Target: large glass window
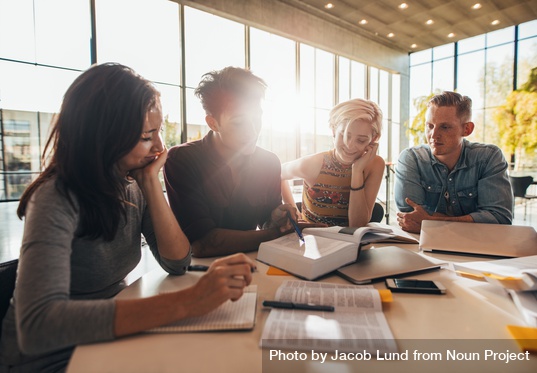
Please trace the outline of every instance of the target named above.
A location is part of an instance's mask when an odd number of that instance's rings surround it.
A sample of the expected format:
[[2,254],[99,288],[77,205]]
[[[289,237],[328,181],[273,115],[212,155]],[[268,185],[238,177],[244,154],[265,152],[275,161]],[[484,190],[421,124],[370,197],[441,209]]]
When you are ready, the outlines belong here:
[[368,98],[378,103],[379,101],[379,69],[374,67],[369,67],[369,81],[368,79],[369,87]]
[[[128,66],[147,79],[153,81],[180,84],[180,64],[181,58],[178,4],[170,1],[132,0],[96,0],[97,51],[97,58],[99,63],[108,62],[118,62]],[[127,16],[118,21],[118,15],[123,14],[128,8]]]
[[334,78],[335,75],[334,70],[334,54],[319,49],[315,49],[315,103],[316,107],[330,110],[334,105],[334,95],[335,91]]
[[474,51],[479,50],[484,48],[486,44],[486,36],[487,35],[484,34],[465,39],[458,42],[458,53],[461,54]]
[[484,83],[485,65],[485,53],[483,49],[479,51],[473,52],[458,56],[457,87],[457,91],[462,94],[468,96],[472,99],[474,108],[484,108],[484,93],[485,87]]
[[454,55],[454,43],[449,43],[451,44],[448,44],[432,48],[433,58],[435,60],[439,60],[444,58],[453,57]]
[[90,24],[89,0],[48,0],[46,1],[34,1],[35,21],[35,29],[36,63],[84,70],[91,64],[89,43],[91,39]]
[[[451,77],[456,75],[454,87],[459,93],[469,96],[473,102],[473,120],[475,127],[473,134],[467,138],[471,140],[501,145],[501,134],[498,129],[494,114],[498,107],[504,104],[508,95],[514,88],[515,82],[518,89],[528,80],[531,69],[537,66],[537,20],[514,27],[509,27],[485,34],[463,40],[456,43],[416,53],[410,55],[410,100],[432,93],[438,89],[450,89]],[[426,76],[430,72],[432,68],[432,78],[430,86]],[[457,50],[458,55],[451,57],[447,52]],[[515,46],[515,32],[518,28],[518,45]],[[533,155],[533,161],[525,161],[537,165],[537,158]],[[517,75],[515,80],[514,62],[517,61]],[[411,121],[415,112],[411,106]],[[432,57],[430,61],[426,61],[428,57]]]
[[343,57],[339,57],[338,60],[338,103],[346,101],[351,98],[351,63],[349,59]]
[[[0,56],[7,59],[35,62],[35,32],[33,12],[33,0],[0,0]],[[15,30],[17,37],[13,37]]]
[[522,24],[518,26],[518,38],[519,40],[531,37],[537,36],[537,20],[532,21],[528,22]]
[[315,89],[315,81],[314,77],[315,67],[315,48],[302,44],[300,46],[300,88],[299,95],[300,109],[299,121],[300,125],[299,129],[300,156],[311,154],[316,152],[316,132],[314,107],[315,107],[314,97]]
[[475,128],[474,132],[469,139],[475,141],[483,141],[484,128],[483,127],[484,123],[483,110],[485,106],[485,84],[484,80],[485,76],[485,51],[481,50],[461,55],[458,58],[457,91],[462,94],[468,96],[472,99],[473,113],[473,121],[475,124]]
[[329,112],[335,104],[335,73],[334,68],[335,56],[331,53],[319,49],[315,49],[315,112],[316,140],[317,151],[324,151],[330,149],[333,145],[333,136],[328,124],[329,120]]
[[201,139],[204,135],[208,133],[209,129],[205,122],[205,118],[206,114],[199,100],[194,93],[194,88],[186,88],[185,92],[186,100],[186,108],[187,130],[188,141],[193,141]]
[[188,7],[184,7],[185,19],[185,49],[186,86],[195,88],[198,84],[203,74],[229,66],[245,67],[245,26],[239,23],[192,8]]
[[53,113],[58,111],[63,95],[67,88],[78,75],[77,71],[30,65],[0,60],[0,84],[1,90],[0,103],[2,132],[0,149],[4,164],[2,168],[3,174],[1,179],[2,185],[0,189],[4,199],[18,199],[29,182],[41,171],[40,160],[42,145],[48,135],[48,129]]
[[432,67],[433,71],[432,76],[432,82],[433,92],[438,91],[445,91],[447,90],[452,91],[454,88],[454,57],[434,61]]
[[487,49],[486,59],[485,84],[486,95],[485,106],[488,107],[495,107],[501,105],[504,101],[506,97],[513,89],[513,77],[514,73],[513,69],[514,63],[514,46],[513,42],[508,44],[502,45]]
[[537,67],[537,53],[534,51],[537,51],[537,37],[533,37],[528,39],[522,40],[519,43],[518,51],[517,78],[517,89],[526,83],[530,75],[531,69]]
[[79,75],[78,71],[67,70],[55,68],[38,66],[0,60],[0,108],[8,109],[33,111],[56,112],[60,107],[63,95],[68,87],[75,78]]
[[[410,71],[410,80],[412,83],[410,86],[410,96],[412,100],[420,97],[427,96],[433,91],[431,86],[432,82],[432,63],[427,63],[414,66],[411,66]],[[415,117],[417,111],[415,106],[411,100],[409,111],[410,113],[410,121]]]
[[204,120],[205,114],[198,99],[194,95],[194,89],[198,86],[203,74],[229,66],[245,67],[245,26],[239,23],[192,8],[184,6],[185,32],[185,42],[184,51],[185,55],[186,95],[186,112],[188,128],[188,139],[194,140],[206,134],[209,129]]
[[[248,67],[268,83],[264,112],[264,125],[259,145],[276,153],[283,162],[333,148],[333,137],[328,125],[329,112],[335,104],[354,98],[370,98],[381,105],[385,116],[385,129],[380,154],[389,158],[390,133],[398,132],[398,120],[391,121],[392,111],[400,116],[398,100],[400,87],[389,72],[310,46],[169,0],[46,0],[0,0],[0,119],[3,130],[0,135],[0,199],[16,199],[29,181],[40,172],[40,158],[53,115],[59,110],[63,95],[68,87],[79,74],[93,62],[118,62],[130,67],[154,83],[160,93],[165,116],[164,135],[167,145],[199,139],[208,132],[204,110],[193,93],[203,74],[229,66]],[[91,26],[92,15],[96,22],[94,35]],[[117,17],[127,9],[129,17]],[[96,40],[96,50],[92,50],[92,40]]]
[[0,148],[2,164],[0,182],[0,199],[6,200],[18,199],[27,185],[41,171],[40,164],[42,145],[48,135],[48,130],[53,113],[58,111],[66,89],[82,70],[90,66],[90,19],[89,2],[85,0],[52,0],[46,1],[24,0],[0,0],[0,121],[2,132],[0,138]]
[[270,149],[277,154],[282,162],[292,160],[297,157],[296,144],[296,132],[298,117],[297,109],[298,105],[296,90],[296,53],[294,41],[256,29],[250,28],[250,67],[252,72],[264,79],[268,86],[266,93],[262,134],[259,142],[260,146]]
[[[181,142],[181,102],[180,98],[181,54],[181,45],[179,19],[179,5],[173,2],[164,0],[134,0],[96,0],[97,54],[98,63],[111,62],[117,62],[129,66],[145,78],[153,81],[160,92],[164,116],[166,120],[165,135],[169,145]],[[123,17],[119,23],[117,14],[121,14],[128,8],[128,17]]]
[[506,28],[491,32],[486,34],[486,39],[487,47],[492,47],[494,46],[512,42],[514,41],[514,33],[515,27],[508,27]]
[[391,109],[391,123],[392,129],[390,145],[391,143],[391,161],[396,160],[400,153],[401,119],[401,106],[399,94],[401,87],[401,80],[400,75],[396,74],[392,74],[392,86],[391,90],[392,94]]
[[389,77],[389,73],[380,69],[379,74],[379,81],[378,85],[379,89],[378,94],[378,98],[377,102],[383,113],[383,121],[382,125],[385,131],[385,136],[381,136],[379,143],[379,155],[385,159],[388,159],[389,149],[389,140],[391,129],[389,126],[390,110],[390,94]]
[[1,187],[5,194],[4,198],[10,200],[19,199],[26,186],[32,179],[31,170],[39,171],[39,154],[38,117],[36,113],[30,112],[12,111],[2,110],[2,131],[4,171],[4,185]]
[[84,69],[90,65],[90,23],[89,0],[50,0],[46,1],[24,0],[0,0],[0,54],[2,58],[77,69]]
[[432,49],[429,49],[421,51],[410,54],[410,65],[413,66],[429,62],[432,60]]
[[355,61],[351,61],[351,98],[366,98],[366,92],[367,70],[366,65]]

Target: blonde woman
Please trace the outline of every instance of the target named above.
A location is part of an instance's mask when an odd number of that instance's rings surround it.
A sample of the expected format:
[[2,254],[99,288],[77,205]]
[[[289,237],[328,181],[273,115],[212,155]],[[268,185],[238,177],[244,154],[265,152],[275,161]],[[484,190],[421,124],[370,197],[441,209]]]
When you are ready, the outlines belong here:
[[308,222],[343,226],[360,227],[366,225],[370,220],[375,202],[382,179],[385,165],[384,161],[377,153],[382,124],[382,113],[378,105],[371,101],[362,99],[353,99],[336,105],[330,112],[329,122],[334,138],[334,149],[328,151],[307,156],[282,165],[282,192],[285,203],[294,203],[287,180],[303,178],[302,217]]

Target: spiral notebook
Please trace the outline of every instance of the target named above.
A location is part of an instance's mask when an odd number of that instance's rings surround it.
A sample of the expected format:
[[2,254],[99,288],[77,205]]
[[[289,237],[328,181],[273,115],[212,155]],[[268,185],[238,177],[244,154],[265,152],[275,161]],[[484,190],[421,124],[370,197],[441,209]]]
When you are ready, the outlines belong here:
[[199,332],[206,331],[243,330],[249,330],[253,329],[255,322],[257,295],[257,285],[251,285],[244,289],[244,293],[240,299],[234,302],[228,300],[216,309],[203,316],[193,317],[170,324],[150,329],[146,332],[155,333]]

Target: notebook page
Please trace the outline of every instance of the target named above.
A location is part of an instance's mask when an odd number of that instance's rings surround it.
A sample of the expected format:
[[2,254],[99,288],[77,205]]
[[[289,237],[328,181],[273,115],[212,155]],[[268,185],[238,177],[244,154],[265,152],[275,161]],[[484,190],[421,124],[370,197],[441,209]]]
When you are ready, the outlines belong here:
[[235,302],[228,300],[216,309],[203,316],[193,317],[170,324],[150,329],[146,332],[161,333],[188,332],[210,331],[225,330],[238,330],[253,329],[255,322],[256,305],[257,295],[257,285],[251,285],[246,288],[242,297]]

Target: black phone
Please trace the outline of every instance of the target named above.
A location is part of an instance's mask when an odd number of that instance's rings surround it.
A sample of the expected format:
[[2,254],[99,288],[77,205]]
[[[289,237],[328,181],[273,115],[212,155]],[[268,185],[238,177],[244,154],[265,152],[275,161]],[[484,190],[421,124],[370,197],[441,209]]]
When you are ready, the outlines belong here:
[[436,281],[425,280],[409,279],[403,279],[389,278],[385,280],[387,288],[394,292],[420,293],[431,294],[446,294],[446,289],[440,282]]

